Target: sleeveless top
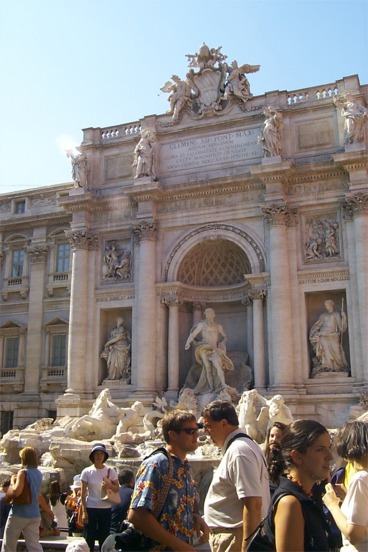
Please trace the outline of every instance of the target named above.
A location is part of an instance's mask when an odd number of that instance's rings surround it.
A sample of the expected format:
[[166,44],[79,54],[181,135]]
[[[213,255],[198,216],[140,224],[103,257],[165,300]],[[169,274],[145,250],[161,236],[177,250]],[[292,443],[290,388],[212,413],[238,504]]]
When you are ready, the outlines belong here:
[[42,475],[40,471],[36,468],[32,467],[25,468],[27,475],[27,480],[30,484],[32,499],[32,503],[29,505],[12,505],[12,513],[13,515],[25,518],[33,518],[40,517],[39,501],[38,497],[41,489]]
[[[301,505],[305,524],[304,539],[304,552],[327,552],[335,548],[326,518],[321,505],[304,493],[299,486],[285,477],[280,477],[280,484],[276,490],[272,498],[272,503],[274,503],[278,496],[283,494],[291,495],[298,499]],[[265,526],[265,532],[275,548],[275,534],[274,513],[268,517]]]

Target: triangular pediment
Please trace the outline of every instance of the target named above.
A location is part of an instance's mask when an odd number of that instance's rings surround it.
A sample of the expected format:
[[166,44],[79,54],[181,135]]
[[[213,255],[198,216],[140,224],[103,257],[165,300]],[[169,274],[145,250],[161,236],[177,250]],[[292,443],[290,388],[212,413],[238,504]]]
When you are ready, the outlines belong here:
[[45,325],[46,327],[53,326],[65,325],[69,325],[69,322],[66,320],[60,317],[56,317],[52,319],[46,324]]

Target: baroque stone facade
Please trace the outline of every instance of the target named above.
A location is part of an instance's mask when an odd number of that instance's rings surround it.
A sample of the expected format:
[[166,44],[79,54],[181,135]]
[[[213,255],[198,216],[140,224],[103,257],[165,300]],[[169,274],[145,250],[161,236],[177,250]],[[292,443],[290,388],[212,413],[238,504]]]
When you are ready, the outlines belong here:
[[[199,53],[188,56],[189,72],[184,81],[175,75],[162,89],[169,94],[169,112],[111,128],[86,128],[78,152],[70,152],[74,183],[1,195],[1,266],[0,380],[2,432],[13,426],[22,426],[44,416],[85,414],[103,387],[108,387],[115,402],[124,405],[138,399],[151,404],[157,393],[175,397],[185,381],[193,362],[193,352],[184,350],[186,338],[207,307],[213,308],[227,335],[227,349],[232,358],[244,354],[253,374],[254,387],[266,396],[283,393],[295,416],[314,417],[333,427],[344,420],[368,386],[368,248],[367,105],[368,89],[355,75],[313,88],[253,96],[247,74],[261,69],[256,65],[227,64],[221,49],[201,47]],[[325,300],[334,303],[335,346],[345,363],[328,366],[319,351],[330,342],[310,330],[325,312]],[[126,330],[125,350],[129,352],[128,369],[119,369],[119,352],[114,351],[114,368],[108,374],[109,350],[103,348],[113,337],[117,318]],[[350,103],[355,107],[350,117],[347,113]]]

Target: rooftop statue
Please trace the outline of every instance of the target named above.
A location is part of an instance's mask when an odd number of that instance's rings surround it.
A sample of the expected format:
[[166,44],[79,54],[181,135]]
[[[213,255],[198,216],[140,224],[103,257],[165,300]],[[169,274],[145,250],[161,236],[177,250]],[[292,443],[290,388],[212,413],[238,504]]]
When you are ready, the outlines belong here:
[[245,109],[245,104],[252,96],[249,82],[245,74],[258,71],[261,66],[245,64],[239,66],[235,59],[229,66],[226,62],[227,56],[221,52],[221,47],[210,49],[204,42],[196,54],[187,54],[189,70],[184,81],[175,74],[160,90],[170,94],[168,99],[170,106],[168,113],[172,116],[170,122],[160,122],[160,126],[169,126],[179,123],[185,111],[193,118],[201,118],[206,115],[219,115],[224,109],[231,108],[235,100],[241,109]]
[[361,102],[357,100],[349,93],[344,93],[333,99],[336,106],[342,106],[341,115],[344,119],[345,140],[345,144],[360,143],[364,141],[364,126],[368,119],[368,110],[363,106]]
[[135,148],[133,165],[136,169],[135,178],[148,177],[155,181],[158,179],[157,169],[158,159],[158,147],[159,147],[155,133],[149,129],[144,129],[141,134],[141,138]]
[[261,136],[259,138],[259,142],[261,143],[265,157],[273,157],[281,155],[281,128],[283,123],[281,114],[269,105],[263,112],[266,118],[264,122]]
[[81,188],[88,189],[87,174],[88,167],[87,164],[87,156],[78,149],[80,148],[76,148],[79,152],[78,154],[74,154],[73,150],[67,150],[66,153],[67,157],[71,159],[72,165],[72,177],[76,188],[80,187]]

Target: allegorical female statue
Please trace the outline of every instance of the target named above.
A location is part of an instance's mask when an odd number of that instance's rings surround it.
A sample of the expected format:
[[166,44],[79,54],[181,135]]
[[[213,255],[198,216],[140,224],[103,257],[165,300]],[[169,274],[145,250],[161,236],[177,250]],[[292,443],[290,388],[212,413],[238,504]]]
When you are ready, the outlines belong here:
[[122,317],[118,317],[116,320],[116,327],[111,331],[110,338],[105,344],[104,349],[100,356],[106,360],[108,371],[108,379],[113,380],[130,379],[130,369],[131,357],[130,353],[131,347],[131,340],[129,332],[124,327],[124,321]]
[[347,328],[347,317],[342,307],[341,312],[334,310],[334,302],[331,300],[326,300],[324,304],[327,312],[321,314],[310,330],[309,338],[315,353],[317,364],[314,369],[312,375],[322,372],[347,372],[349,368],[342,345],[342,335]]

